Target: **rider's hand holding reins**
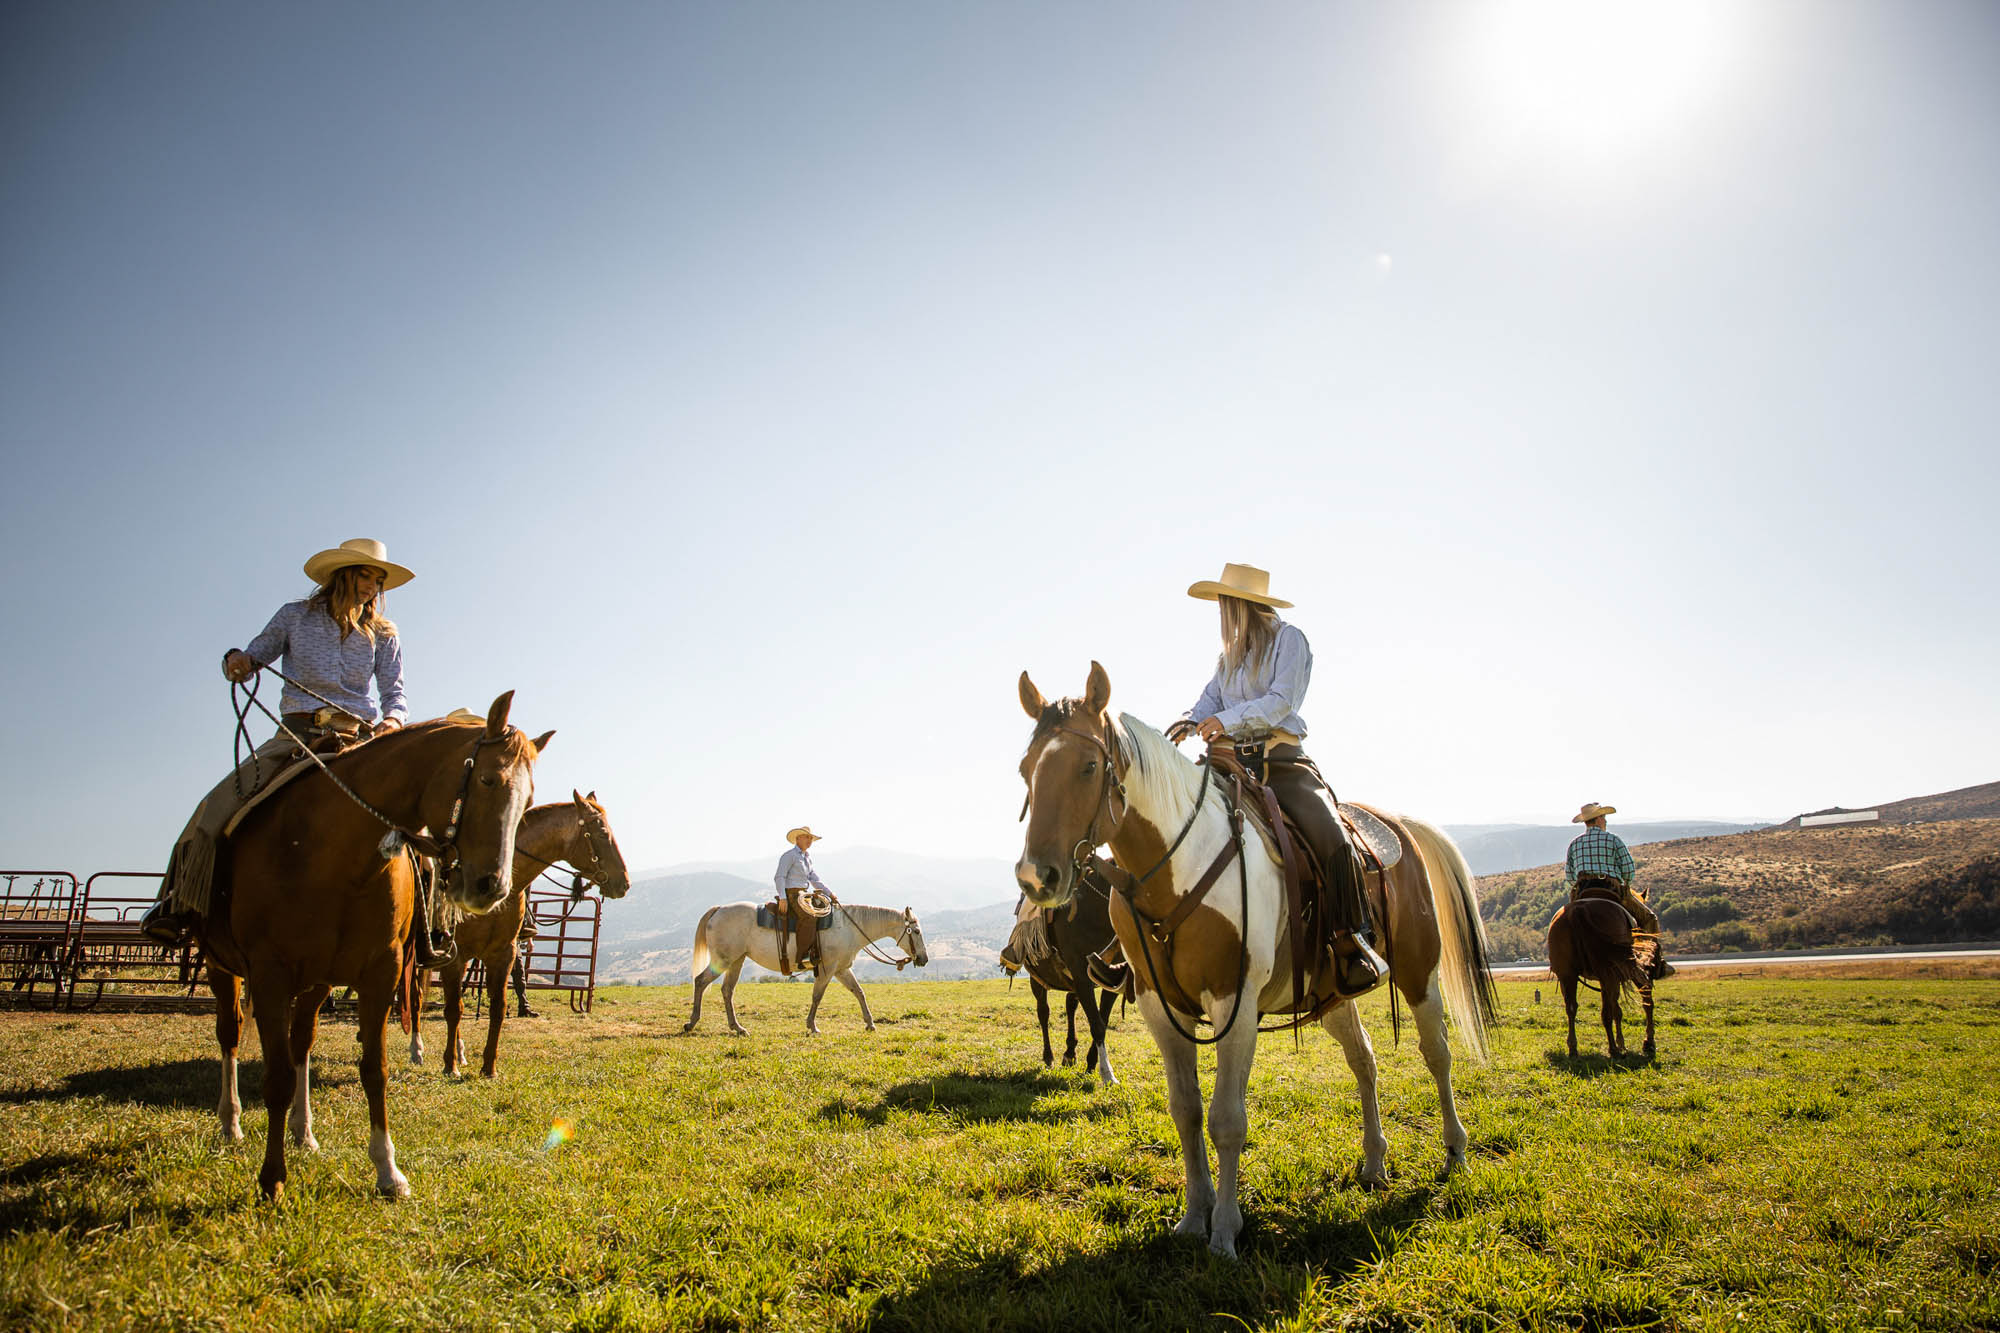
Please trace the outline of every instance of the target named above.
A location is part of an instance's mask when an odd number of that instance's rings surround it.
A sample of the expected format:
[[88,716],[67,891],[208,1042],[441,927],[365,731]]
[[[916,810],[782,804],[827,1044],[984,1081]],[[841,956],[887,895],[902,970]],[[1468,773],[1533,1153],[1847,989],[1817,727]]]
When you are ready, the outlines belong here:
[[231,649],[225,654],[222,664],[222,670],[225,677],[233,683],[241,683],[250,679],[258,670],[258,663],[246,653],[238,649]]
[[1201,721],[1198,728],[1201,738],[1207,742],[1213,742],[1223,737],[1226,733],[1223,725],[1216,717],[1209,717]]

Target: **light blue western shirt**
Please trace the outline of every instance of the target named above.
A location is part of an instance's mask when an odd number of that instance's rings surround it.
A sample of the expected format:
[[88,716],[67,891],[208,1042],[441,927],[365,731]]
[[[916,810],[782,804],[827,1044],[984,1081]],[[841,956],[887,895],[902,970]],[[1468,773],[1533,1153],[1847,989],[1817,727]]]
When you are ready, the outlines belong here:
[[1272,648],[1261,661],[1245,661],[1236,671],[1225,671],[1221,664],[1192,709],[1184,716],[1197,723],[1213,715],[1227,733],[1239,741],[1261,740],[1276,728],[1303,739],[1308,731],[1299,711],[1311,678],[1312,654],[1306,635],[1296,627],[1281,620]]
[[781,896],[789,889],[802,889],[811,888],[830,892],[814,871],[807,853],[794,845],[781,856],[774,878],[775,885]]
[[[262,666],[282,661],[281,670],[347,712],[371,724],[385,717],[404,722],[407,717],[399,636],[378,632],[373,638],[357,629],[342,640],[339,628],[327,611],[302,600],[284,604],[243,651]],[[323,702],[287,684],[281,696],[281,713],[314,712]],[[381,703],[369,694],[371,679]]]

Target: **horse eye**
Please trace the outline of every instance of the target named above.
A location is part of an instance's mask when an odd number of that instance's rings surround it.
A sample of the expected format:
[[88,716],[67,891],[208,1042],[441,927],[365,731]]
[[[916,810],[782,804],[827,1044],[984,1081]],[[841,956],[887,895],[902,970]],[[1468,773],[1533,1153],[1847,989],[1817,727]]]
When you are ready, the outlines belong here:
[[1097,769],[1097,762],[1094,760],[1087,761],[1082,771],[1086,777],[1095,773]]
[[479,780],[483,786],[490,787],[497,785],[497,779],[490,775],[482,775]]

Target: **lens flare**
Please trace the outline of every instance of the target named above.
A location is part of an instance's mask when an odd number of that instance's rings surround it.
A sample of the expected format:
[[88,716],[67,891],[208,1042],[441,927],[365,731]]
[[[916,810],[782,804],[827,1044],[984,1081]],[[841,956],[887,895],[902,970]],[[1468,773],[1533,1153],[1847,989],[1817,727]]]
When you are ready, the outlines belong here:
[[576,1130],[574,1124],[566,1119],[558,1118],[553,1121],[543,1144],[542,1151],[550,1152],[574,1138]]

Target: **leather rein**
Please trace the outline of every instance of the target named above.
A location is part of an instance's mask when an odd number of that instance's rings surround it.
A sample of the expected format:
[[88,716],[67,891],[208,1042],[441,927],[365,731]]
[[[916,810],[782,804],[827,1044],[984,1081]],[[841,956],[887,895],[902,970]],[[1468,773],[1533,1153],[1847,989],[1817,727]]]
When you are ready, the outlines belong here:
[[[1213,776],[1212,766],[1201,761],[1202,783],[1187,818],[1169,848],[1146,872],[1114,886],[1139,925],[1140,949],[1152,988],[1162,996],[1162,1010],[1178,1035],[1196,1045],[1218,1044],[1230,1033],[1239,1017],[1249,968],[1247,859],[1243,853],[1243,817],[1238,799],[1227,800],[1230,838],[1194,885],[1164,918],[1149,918],[1136,903],[1137,890],[1170,862],[1199,820]],[[1204,1038],[1182,1028],[1155,964],[1151,944],[1158,943],[1170,969],[1173,935],[1193,913],[1233,860],[1238,866],[1242,905],[1238,979],[1229,1020],[1210,1037]],[[1099,836],[1099,822],[1112,808],[1113,794],[1129,813],[1130,808],[1114,747],[1092,733],[1061,725],[1056,730],[1091,742],[1104,756],[1103,781],[1089,827],[1071,850],[1071,873],[1083,878],[1091,876],[1090,856],[1106,840]],[[1182,992],[1189,1013],[1200,1023],[1199,1006]],[[1024,802],[1021,818],[1025,820],[1032,798],[1032,786]],[[1125,816],[1121,813],[1113,817],[1112,833]],[[1107,737],[1112,723],[1106,718]]]

